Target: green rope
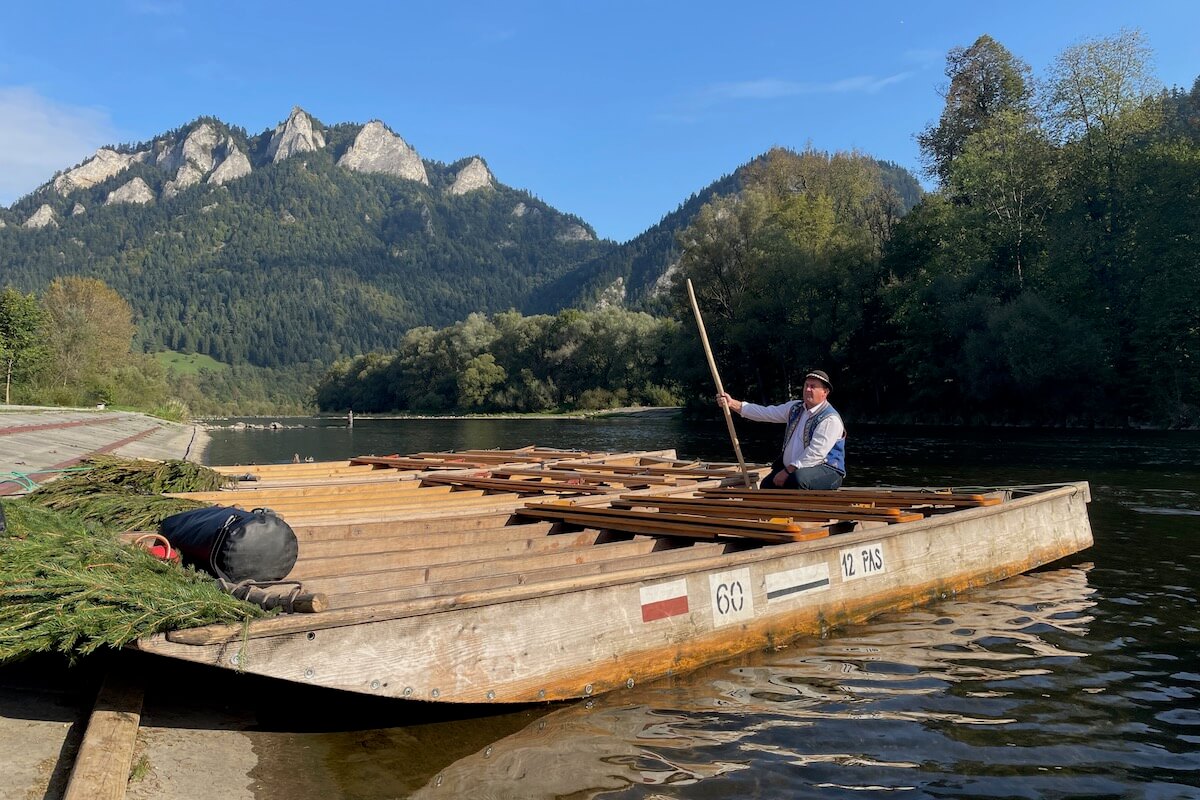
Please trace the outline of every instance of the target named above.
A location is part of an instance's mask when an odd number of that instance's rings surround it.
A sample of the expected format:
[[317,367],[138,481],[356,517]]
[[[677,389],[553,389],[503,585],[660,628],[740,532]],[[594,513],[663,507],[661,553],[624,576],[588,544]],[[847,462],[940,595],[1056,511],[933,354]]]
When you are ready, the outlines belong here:
[[14,483],[27,492],[31,492],[37,490],[41,484],[29,477],[36,474],[63,473],[93,470],[93,466],[82,467],[50,468],[38,469],[27,472],[14,471],[10,472],[0,472],[0,484],[9,483]]

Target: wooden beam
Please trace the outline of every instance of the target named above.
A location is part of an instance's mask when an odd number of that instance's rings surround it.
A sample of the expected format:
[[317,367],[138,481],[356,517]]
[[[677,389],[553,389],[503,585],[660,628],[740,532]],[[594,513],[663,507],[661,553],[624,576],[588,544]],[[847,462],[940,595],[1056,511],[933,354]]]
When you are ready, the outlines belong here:
[[617,492],[616,488],[606,489],[590,486],[559,481],[540,481],[497,478],[472,478],[444,475],[430,475],[422,478],[423,482],[430,484],[446,484],[486,490],[495,490],[518,493],[533,494],[550,492],[555,493],[606,494]]
[[931,491],[844,489],[827,491],[815,490],[733,490],[721,488],[700,490],[706,496],[731,498],[735,497],[755,499],[768,495],[791,496],[802,500],[860,502],[876,502],[891,506],[918,505],[989,506],[1003,503],[1002,498],[983,494],[946,493]]
[[815,510],[795,509],[782,506],[757,506],[745,503],[716,507],[705,504],[643,502],[618,500],[613,503],[614,507],[627,508],[642,507],[659,508],[668,513],[690,514],[726,519],[760,520],[785,519],[797,521],[826,522],[831,520],[848,521],[874,521],[890,524],[923,520],[925,515],[918,513],[902,513],[897,509],[886,509],[887,513],[878,513],[872,510],[844,507],[839,510]]
[[117,665],[109,672],[99,693],[81,745],[75,759],[63,800],[122,800],[126,794],[143,704],[144,692],[141,680],[130,671],[122,670],[119,659]]
[[719,536],[748,538],[771,542],[786,542],[803,541],[829,536],[828,528],[803,527],[793,523],[777,523],[730,519],[717,519],[692,515],[657,512],[640,512],[617,509],[558,506],[540,503],[527,503],[517,514],[542,519],[556,519],[566,522],[604,529],[646,534],[680,536],[702,539],[713,539]]

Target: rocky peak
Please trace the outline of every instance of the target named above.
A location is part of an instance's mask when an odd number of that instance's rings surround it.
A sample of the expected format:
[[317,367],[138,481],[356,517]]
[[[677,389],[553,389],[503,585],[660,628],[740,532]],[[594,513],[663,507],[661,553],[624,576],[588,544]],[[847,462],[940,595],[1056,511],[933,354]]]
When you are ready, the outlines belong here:
[[23,224],[23,228],[38,229],[49,226],[57,227],[58,223],[53,209],[47,204],[42,204]]
[[154,193],[141,177],[135,177],[134,179],[108,194],[104,205],[109,205],[117,203],[127,203],[146,204],[154,201],[155,197]]
[[491,188],[494,184],[493,176],[480,158],[475,157],[457,173],[454,183],[447,191],[452,195],[461,195],[474,190],[485,188]]
[[380,121],[371,121],[361,129],[352,145],[338,161],[338,165],[357,172],[388,174],[429,185],[428,177],[419,154],[399,136],[393,133]]
[[211,174],[208,179],[208,183],[219,185],[251,173],[251,164],[247,156],[234,144],[230,143],[228,151],[224,159]]
[[86,208],[80,203],[76,202],[73,207],[72,212],[71,211],[72,216],[78,216],[86,212]]
[[267,156],[273,163],[277,163],[297,153],[312,152],[325,147],[325,140],[322,133],[315,129],[310,116],[298,106],[293,108],[289,118],[275,129],[268,147]]
[[157,158],[158,165],[168,172],[185,167],[187,164],[191,164],[203,174],[211,170],[214,164],[214,150],[220,142],[220,134],[213,124],[205,122],[195,128],[181,141],[163,150]]
[[89,159],[79,166],[56,177],[53,182],[53,186],[60,195],[65,196],[76,189],[89,188],[125,170],[134,162],[143,160],[149,153],[122,154],[108,148],[101,148]]

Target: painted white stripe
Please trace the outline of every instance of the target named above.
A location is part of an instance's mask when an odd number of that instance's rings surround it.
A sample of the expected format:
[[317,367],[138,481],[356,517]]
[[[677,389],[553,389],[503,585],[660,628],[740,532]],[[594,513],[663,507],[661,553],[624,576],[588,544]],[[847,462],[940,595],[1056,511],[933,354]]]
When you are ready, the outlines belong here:
[[828,588],[830,582],[828,565],[824,563],[773,573],[766,575],[765,586],[768,602],[785,599],[800,594]]
[[640,588],[640,599],[642,605],[676,598],[687,595],[687,583],[685,578],[666,583]]

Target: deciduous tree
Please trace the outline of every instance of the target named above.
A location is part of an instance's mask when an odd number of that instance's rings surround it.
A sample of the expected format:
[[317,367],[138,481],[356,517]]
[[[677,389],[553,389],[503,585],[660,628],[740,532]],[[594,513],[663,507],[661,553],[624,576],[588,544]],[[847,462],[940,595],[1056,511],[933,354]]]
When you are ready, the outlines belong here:
[[44,325],[46,315],[33,294],[24,295],[7,286],[0,296],[0,362],[3,366],[5,383],[4,400],[6,405],[10,403],[12,382],[30,374],[45,356]]

